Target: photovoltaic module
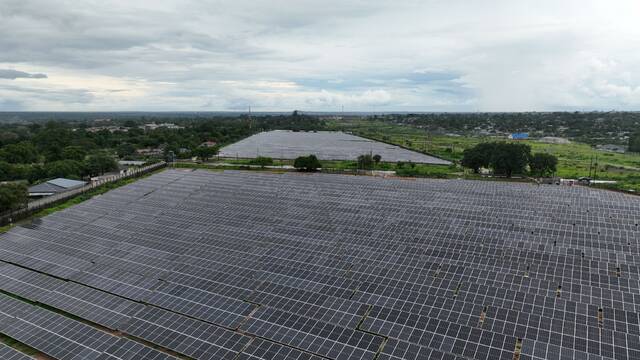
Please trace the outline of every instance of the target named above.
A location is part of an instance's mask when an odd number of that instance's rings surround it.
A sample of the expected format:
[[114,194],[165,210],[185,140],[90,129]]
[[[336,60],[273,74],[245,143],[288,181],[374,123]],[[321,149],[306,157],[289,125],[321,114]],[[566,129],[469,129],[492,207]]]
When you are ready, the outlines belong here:
[[[166,170],[0,235],[0,333],[55,359],[285,359],[381,359],[640,359],[640,197],[582,187],[480,181],[395,179],[344,175],[187,170]],[[0,344],[0,359],[30,359],[14,349]]]

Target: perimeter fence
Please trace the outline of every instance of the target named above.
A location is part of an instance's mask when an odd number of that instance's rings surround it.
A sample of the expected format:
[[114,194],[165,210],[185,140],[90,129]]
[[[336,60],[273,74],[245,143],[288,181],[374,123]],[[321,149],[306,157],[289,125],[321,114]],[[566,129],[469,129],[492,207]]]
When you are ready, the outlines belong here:
[[0,214],[0,226],[4,226],[25,218],[43,209],[60,203],[104,185],[110,183],[125,179],[135,178],[156,170],[167,166],[167,162],[161,162],[134,169],[130,169],[123,173],[106,177],[83,186],[72,190],[31,201],[25,207]]

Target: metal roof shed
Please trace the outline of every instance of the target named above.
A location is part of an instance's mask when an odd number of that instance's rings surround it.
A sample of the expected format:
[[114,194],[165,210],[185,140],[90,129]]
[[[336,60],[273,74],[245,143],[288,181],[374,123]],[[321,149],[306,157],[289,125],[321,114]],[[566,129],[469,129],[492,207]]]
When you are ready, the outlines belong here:
[[28,189],[30,197],[45,196],[49,196],[55,194],[65,192],[77,188],[84,186],[87,182],[75,180],[62,178],[57,178],[37,185],[33,186]]

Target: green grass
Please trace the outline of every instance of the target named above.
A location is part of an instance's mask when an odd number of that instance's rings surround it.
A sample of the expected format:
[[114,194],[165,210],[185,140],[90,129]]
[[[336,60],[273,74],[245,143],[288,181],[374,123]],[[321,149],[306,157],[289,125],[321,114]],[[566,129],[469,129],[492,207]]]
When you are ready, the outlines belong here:
[[13,227],[15,225],[11,224],[8,224],[10,225],[1,226],[0,229],[0,233],[3,233],[7,231]]
[[[532,140],[524,141],[532,147],[532,153],[545,152],[557,156],[559,161],[557,175],[564,178],[577,178],[589,175],[589,169],[592,157],[598,156],[597,167],[597,179],[618,181],[618,184],[603,187],[640,192],[640,154],[622,154],[599,151],[584,143],[556,144],[547,144]],[[393,124],[380,121],[368,120],[360,120],[345,122],[330,122],[328,125],[331,130],[351,131],[355,134],[372,139],[400,145],[406,148],[437,156],[452,161],[459,161],[465,149],[486,141],[503,141],[507,139],[495,137],[484,137],[433,135],[422,129],[410,126]],[[427,170],[428,175],[442,176],[440,170]],[[461,169],[452,169],[450,176],[454,176]]]
[[395,171],[398,176],[418,177],[439,178],[453,178],[464,177],[464,172],[456,166],[428,165],[417,165],[411,166],[406,164],[400,167],[396,167]]
[[250,167],[246,165],[216,165],[215,163],[211,164],[195,163],[176,163],[172,166],[176,168],[191,169],[203,169],[213,171],[236,170],[262,171],[281,173],[282,172],[293,171],[288,169],[265,168],[255,167]]

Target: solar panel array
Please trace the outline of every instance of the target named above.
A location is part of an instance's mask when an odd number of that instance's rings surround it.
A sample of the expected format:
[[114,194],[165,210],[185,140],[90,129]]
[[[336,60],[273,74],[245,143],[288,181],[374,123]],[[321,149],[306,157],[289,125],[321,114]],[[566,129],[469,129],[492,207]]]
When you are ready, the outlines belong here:
[[[640,359],[640,197],[586,188],[456,180],[406,180],[319,174],[282,174],[167,170],[0,235],[0,332],[51,357],[61,359],[305,359]],[[24,359],[24,355],[0,346],[0,357]]]
[[297,132],[285,130],[275,130],[257,134],[225,147],[220,150],[220,156],[225,157],[254,158],[258,156],[265,156],[280,159],[294,159],[300,156],[315,155],[321,160],[354,160],[362,154],[379,154],[383,161],[389,162],[408,161],[419,163],[447,165],[451,164],[449,161],[402,148],[398,146],[375,141],[341,132],[326,131],[310,132]]

